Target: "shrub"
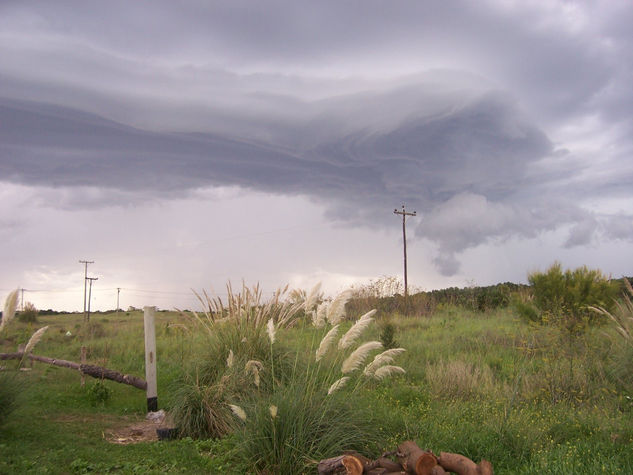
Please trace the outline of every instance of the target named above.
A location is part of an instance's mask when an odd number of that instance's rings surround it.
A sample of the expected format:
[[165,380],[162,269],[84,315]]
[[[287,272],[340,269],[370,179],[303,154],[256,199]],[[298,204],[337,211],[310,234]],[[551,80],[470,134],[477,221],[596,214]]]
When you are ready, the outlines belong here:
[[395,338],[395,326],[391,323],[387,322],[382,325],[380,336],[380,340],[383,346],[383,348],[388,349],[395,348],[399,346]]
[[528,279],[531,286],[533,298],[531,302],[524,302],[517,306],[517,311],[526,320],[559,325],[571,333],[583,332],[587,323],[595,323],[597,319],[597,314],[589,308],[593,306],[599,306],[608,310],[613,309],[617,286],[597,270],[591,270],[584,266],[576,269],[563,272],[560,263],[555,263],[545,273],[535,272],[529,275]]
[[30,302],[26,302],[22,311],[18,315],[18,321],[25,323],[37,323],[38,312],[39,313],[35,305]]
[[111,397],[112,391],[105,383],[103,380],[98,380],[89,387],[87,392],[89,400],[93,406],[104,405],[109,401]]

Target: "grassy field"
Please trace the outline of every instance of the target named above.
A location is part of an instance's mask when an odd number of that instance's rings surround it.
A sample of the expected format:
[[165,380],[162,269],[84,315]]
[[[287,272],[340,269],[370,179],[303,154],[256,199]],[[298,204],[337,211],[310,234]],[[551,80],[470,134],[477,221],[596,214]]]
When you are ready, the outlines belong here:
[[[439,306],[430,317],[409,317],[376,314],[376,321],[363,333],[363,340],[380,340],[386,322],[394,326],[394,340],[407,351],[396,360],[407,372],[382,381],[372,380],[350,390],[355,406],[371,410],[372,440],[365,450],[392,450],[402,441],[413,438],[423,448],[464,454],[477,461],[483,458],[492,461],[496,473],[633,473],[633,390],[630,351],[608,325],[598,326],[572,341],[550,327],[528,325],[518,319],[510,308],[482,313],[451,306]],[[105,401],[95,401],[95,379],[88,378],[83,388],[77,371],[34,363],[32,370],[18,373],[15,381],[21,385],[19,404],[0,429],[0,473],[253,473],[253,459],[244,456],[245,431],[261,429],[253,416],[233,434],[217,440],[182,439],[173,441],[117,445],[108,441],[107,433],[145,418],[145,393],[132,387],[106,381],[111,396]],[[80,315],[41,316],[35,325],[14,321],[1,338],[3,352],[12,352],[42,325],[50,326],[34,353],[78,362],[82,343],[89,348],[88,362],[144,377],[143,320],[141,312],[93,315],[90,327],[83,326]],[[216,358],[209,334],[173,312],[159,312],[156,316],[159,406],[168,410],[175,404],[182,383],[210,358]],[[314,328],[306,319],[287,329],[278,329],[275,345],[290,359],[290,382],[282,390],[303,392],[311,379],[296,376],[316,374],[316,367],[298,370],[297,362],[310,360],[325,331]],[[274,391],[275,381],[283,378],[282,362],[271,379],[273,388],[266,396],[265,405],[289,411],[287,399]],[[253,415],[258,409],[257,403],[244,398],[242,405]],[[353,322],[344,321],[341,328],[348,329]],[[2,362],[7,368],[16,362]],[[365,454],[377,458],[379,452]]]

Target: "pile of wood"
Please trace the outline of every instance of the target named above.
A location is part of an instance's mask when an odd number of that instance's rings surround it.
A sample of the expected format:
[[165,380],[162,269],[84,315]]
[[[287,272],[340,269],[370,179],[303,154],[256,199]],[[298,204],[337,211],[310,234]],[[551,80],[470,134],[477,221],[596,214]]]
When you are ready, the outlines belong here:
[[[386,453],[376,460],[371,460],[355,452],[348,453],[332,458],[321,460],[318,465],[318,475],[324,475],[345,474],[350,475],[377,475],[400,474],[431,475],[438,475],[450,473],[455,473],[459,475],[493,475],[492,464],[484,459],[478,465],[470,459],[462,455],[452,453],[442,452],[437,456],[430,451],[420,449],[414,441],[406,441],[398,446],[398,451]],[[397,462],[391,458],[396,457]]]

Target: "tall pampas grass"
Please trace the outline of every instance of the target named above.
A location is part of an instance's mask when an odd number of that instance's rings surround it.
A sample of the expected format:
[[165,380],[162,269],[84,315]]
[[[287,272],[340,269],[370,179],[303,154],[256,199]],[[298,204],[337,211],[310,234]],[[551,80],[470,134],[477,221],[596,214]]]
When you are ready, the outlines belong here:
[[0,331],[14,318],[17,308],[18,297],[19,289],[15,289],[14,291],[10,292],[5,301],[2,318],[0,322]]
[[241,407],[237,405],[229,404],[229,406],[231,410],[237,417],[243,421],[247,421],[247,416],[245,411]]
[[358,369],[364,362],[370,352],[382,348],[382,343],[375,341],[372,341],[365,343],[359,347],[346,358],[341,367],[342,374],[347,374],[352,372]]
[[311,311],[317,304],[320,297],[321,282],[320,282],[315,285],[307,295],[304,302],[304,308],[306,313]]
[[612,312],[602,307],[588,307],[592,310],[598,313],[606,316],[614,322],[616,326],[616,330],[625,340],[628,344],[633,345],[633,287],[627,278],[623,278],[628,295],[625,293],[622,297],[622,301],[615,301],[616,309]]
[[268,320],[267,327],[267,331],[270,341],[271,345],[274,344],[276,336],[276,331],[274,322],[272,318]]
[[47,330],[49,326],[44,326],[35,332],[30,338],[25,348],[23,357],[29,356],[28,355],[39,341],[40,341],[42,337]]
[[333,343],[337,336],[338,332],[339,325],[335,325],[335,326],[331,328],[321,341],[320,345],[316,352],[316,361],[319,361],[327,352]]
[[348,382],[350,378],[346,376],[339,379],[332,384],[329,388],[327,392],[328,395],[330,395],[344,386]]
[[328,307],[327,312],[327,320],[330,324],[335,325],[341,322],[345,314],[345,306],[347,302],[352,296],[352,291],[353,290],[349,289],[342,292],[332,301]]
[[406,351],[404,348],[395,348],[393,349],[389,349],[375,356],[372,362],[367,365],[363,371],[364,375],[372,377],[379,368],[390,363],[393,363],[395,357],[402,353]]
[[260,386],[260,372],[263,368],[263,364],[259,361],[255,360],[249,360],[245,366],[245,370],[248,374],[249,372],[253,374],[254,382],[255,385],[258,389]]
[[328,308],[329,304],[327,302],[323,302],[317,306],[316,310],[312,315],[312,319],[313,325],[317,328],[322,328],[327,322],[327,316]]
[[339,341],[338,346],[341,349],[345,349],[350,347],[361,334],[371,323],[374,319],[372,317],[377,311],[374,309],[361,316],[359,320],[351,327]]
[[227,357],[226,364],[227,368],[231,368],[233,366],[234,360],[234,354],[232,349],[228,351],[230,352],[229,353]]
[[389,377],[395,374],[404,374],[405,370],[402,367],[389,365],[385,365],[377,369],[374,374],[374,378],[381,380],[385,378]]

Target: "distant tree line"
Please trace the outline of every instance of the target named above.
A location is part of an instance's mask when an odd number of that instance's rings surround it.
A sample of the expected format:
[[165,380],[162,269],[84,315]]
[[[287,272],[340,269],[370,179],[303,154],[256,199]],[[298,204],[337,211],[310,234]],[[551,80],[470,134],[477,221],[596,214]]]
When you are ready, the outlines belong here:
[[[393,285],[393,278],[388,278],[390,289],[397,288],[400,292],[388,296],[382,295],[378,290],[383,288],[374,281],[367,285],[356,289],[354,296],[347,304],[348,315],[352,316],[360,314],[374,308],[384,314],[397,313],[418,316],[429,315],[439,308],[449,306],[455,306],[471,311],[484,312],[511,306],[517,306],[518,302],[532,301],[536,289],[537,301],[547,287],[554,292],[563,292],[562,286],[555,289],[551,287],[548,279],[552,279],[551,275],[561,272],[563,276],[567,275],[569,284],[578,287],[574,292],[580,305],[594,304],[583,297],[583,293],[596,292],[596,288],[604,289],[604,284],[595,280],[598,276],[602,277],[599,271],[591,271],[583,267],[563,274],[559,264],[555,264],[543,275],[551,277],[538,279],[539,273],[530,274],[530,284],[519,284],[508,282],[487,286],[452,287],[438,290],[412,292],[409,296],[407,313],[402,289]],[[624,277],[619,279],[608,279],[610,292],[600,291],[600,304],[610,306],[607,300],[617,298],[625,292],[624,278],[633,284],[633,277]],[[567,296],[568,302],[572,298]]]

